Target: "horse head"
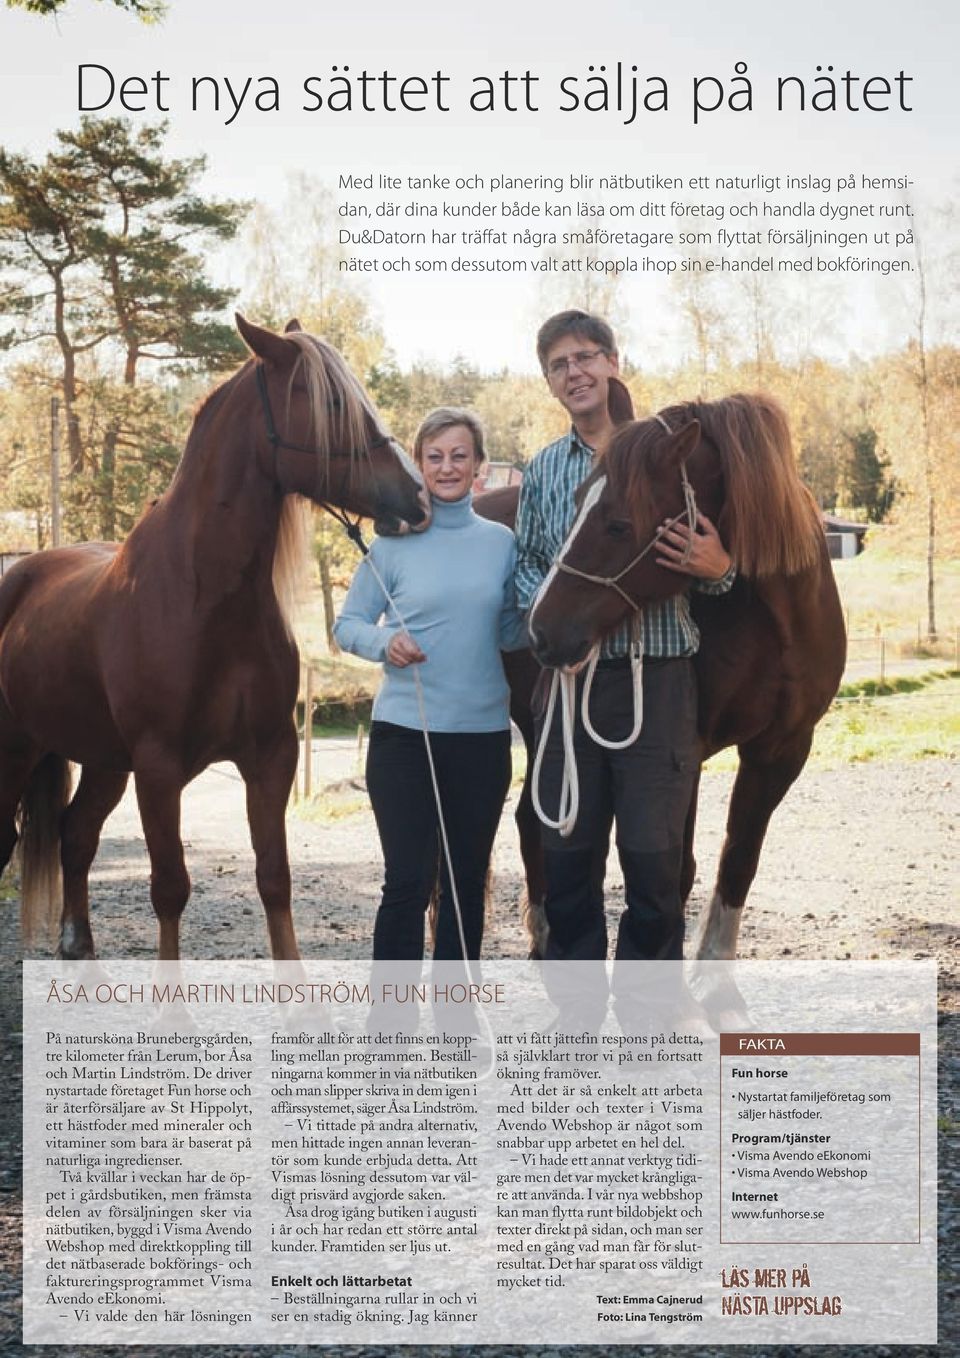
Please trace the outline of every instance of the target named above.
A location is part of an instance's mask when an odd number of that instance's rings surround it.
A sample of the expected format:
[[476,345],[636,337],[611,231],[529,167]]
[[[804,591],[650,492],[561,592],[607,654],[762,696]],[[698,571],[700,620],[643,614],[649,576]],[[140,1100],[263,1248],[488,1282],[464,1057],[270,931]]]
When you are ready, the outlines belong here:
[[656,544],[662,524],[670,520],[687,521],[697,507],[712,518],[720,509],[723,483],[710,449],[701,442],[701,426],[695,418],[667,420],[660,416],[622,425],[611,438],[595,468],[577,492],[577,517],[535,600],[529,621],[533,649],[542,664],[557,667],[576,664],[585,658],[594,644],[636,610],[684,590],[688,579],[656,564]]
[[419,471],[383,428],[371,402],[339,353],[327,343],[303,331],[298,320],[291,320],[282,335],[251,323],[237,313],[237,328],[257,361],[250,370],[251,380],[256,383],[258,412],[254,418],[255,438],[260,465],[283,494],[300,494],[319,504],[329,504],[374,521],[378,533],[397,534],[425,529],[430,517],[429,503]]

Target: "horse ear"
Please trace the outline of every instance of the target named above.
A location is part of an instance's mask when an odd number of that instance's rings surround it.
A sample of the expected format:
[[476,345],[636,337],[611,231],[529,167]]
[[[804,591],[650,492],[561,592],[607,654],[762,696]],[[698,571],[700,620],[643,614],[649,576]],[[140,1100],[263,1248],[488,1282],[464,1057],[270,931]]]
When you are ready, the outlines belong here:
[[237,311],[235,319],[238,330],[250,350],[266,362],[280,367],[289,365],[299,352],[296,345],[273,332],[249,322]]
[[284,334],[302,331],[303,328],[298,318],[293,317],[289,320],[284,328]]
[[695,450],[700,440],[701,434],[701,427],[698,420],[693,419],[674,433],[657,449],[658,459],[663,462],[678,465],[686,460]]
[[676,434],[677,445],[676,454],[679,460],[684,461],[694,452],[700,441],[701,435],[701,428],[699,420],[693,419]]
[[625,384],[618,377],[610,377],[608,381],[608,414],[613,424],[618,426],[634,419],[634,410],[631,396]]

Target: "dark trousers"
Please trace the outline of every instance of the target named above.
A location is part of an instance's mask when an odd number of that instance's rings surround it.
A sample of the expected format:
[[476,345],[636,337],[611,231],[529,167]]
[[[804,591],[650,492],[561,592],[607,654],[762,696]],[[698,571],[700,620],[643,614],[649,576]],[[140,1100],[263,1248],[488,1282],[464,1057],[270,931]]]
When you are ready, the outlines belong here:
[[[578,703],[583,680],[579,680],[575,741],[579,778],[579,816],[569,839],[544,828],[546,884],[545,908],[549,931],[546,958],[557,960],[606,958],[607,946],[603,885],[611,826],[616,823],[617,847],[625,882],[625,908],[619,926],[615,957],[625,960],[676,960],[683,957],[684,919],[680,891],[684,828],[698,765],[696,678],[692,663],[684,658],[645,662],[643,681],[644,720],[639,740],[623,750],[608,750],[596,744],[582,728]],[[591,695],[591,720],[598,733],[612,740],[626,737],[633,725],[632,677],[628,662],[598,666]],[[541,799],[548,814],[557,814],[563,757],[559,713],[557,709],[542,767]]]
[[[373,955],[376,960],[410,960],[423,958],[425,914],[440,867],[440,892],[434,960],[455,960],[463,957],[448,872],[440,841],[438,818],[422,731],[376,721],[371,726],[366,772],[367,784],[384,855],[385,879],[374,931]],[[430,737],[469,958],[478,958],[482,941],[486,876],[495,836],[511,777],[510,731],[476,733],[431,733]]]

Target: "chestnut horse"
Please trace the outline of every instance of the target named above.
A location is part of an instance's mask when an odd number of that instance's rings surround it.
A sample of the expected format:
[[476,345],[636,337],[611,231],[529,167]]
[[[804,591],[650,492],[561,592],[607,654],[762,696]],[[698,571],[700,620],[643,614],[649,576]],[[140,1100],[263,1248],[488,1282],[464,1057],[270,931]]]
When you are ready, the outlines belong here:
[[[721,401],[671,406],[652,419],[620,424],[630,408],[625,388],[618,382],[610,400],[619,406],[618,429],[580,493],[596,484],[595,502],[564,546],[564,569],[552,571],[530,615],[535,651],[542,664],[559,667],[582,661],[595,643],[638,608],[686,588],[684,578],[657,566],[652,552],[643,553],[664,520],[685,516],[684,473],[693,489],[698,508],[716,523],[739,572],[732,591],[721,597],[690,593],[692,610],[702,636],[698,656],[700,760],[734,744],[740,755],[715,889],[701,923],[695,954],[704,961],[734,957],[742,908],[755,875],[769,818],[805,765],[815,726],[836,694],[845,663],[845,630],[819,512],[797,475],[786,418],[775,402],[764,396],[733,396]],[[515,675],[514,714],[530,750],[533,726],[529,713],[530,671]],[[696,874],[693,847],[697,793],[695,788],[686,823],[682,892],[688,898]],[[496,491],[478,502],[477,511],[507,522],[515,511],[516,495]],[[542,868],[526,854],[532,913],[542,895]],[[533,843],[535,824],[528,798],[519,811],[522,843]]]
[[[133,775],[151,867],[151,898],[159,924],[159,957],[179,956],[179,920],[191,890],[180,835],[180,803],[183,787],[213,761],[232,760],[246,783],[247,814],[272,953],[278,960],[298,957],[283,819],[298,757],[294,713],[300,668],[286,613],[293,572],[306,546],[306,500],[373,518],[384,532],[425,525],[429,512],[419,473],[385,434],[363,390],[336,351],[291,322],[282,336],[237,318],[238,329],[255,356],[208,397],[195,419],[182,459],[167,491],[144,515],[123,544],[86,544],[37,553],[16,566],[0,583],[0,871],[11,857],[20,822],[24,934],[29,941],[45,911],[51,929],[62,882],[61,955],[72,959],[95,955],[88,913],[88,876],[103,825]],[[83,766],[79,786],[69,805],[68,760]]]

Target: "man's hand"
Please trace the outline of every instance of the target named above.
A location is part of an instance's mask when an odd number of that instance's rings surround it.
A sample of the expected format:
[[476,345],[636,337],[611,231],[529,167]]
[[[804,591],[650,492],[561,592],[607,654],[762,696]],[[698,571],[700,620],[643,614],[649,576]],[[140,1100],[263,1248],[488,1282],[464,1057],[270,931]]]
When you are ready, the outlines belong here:
[[713,523],[704,514],[697,512],[697,531],[691,534],[686,522],[678,522],[663,531],[656,548],[658,564],[668,569],[704,580],[719,580],[727,573],[732,563]]
[[427,658],[415,641],[406,632],[399,632],[393,636],[387,646],[386,657],[390,663],[399,668],[405,667],[411,664],[424,662]]

